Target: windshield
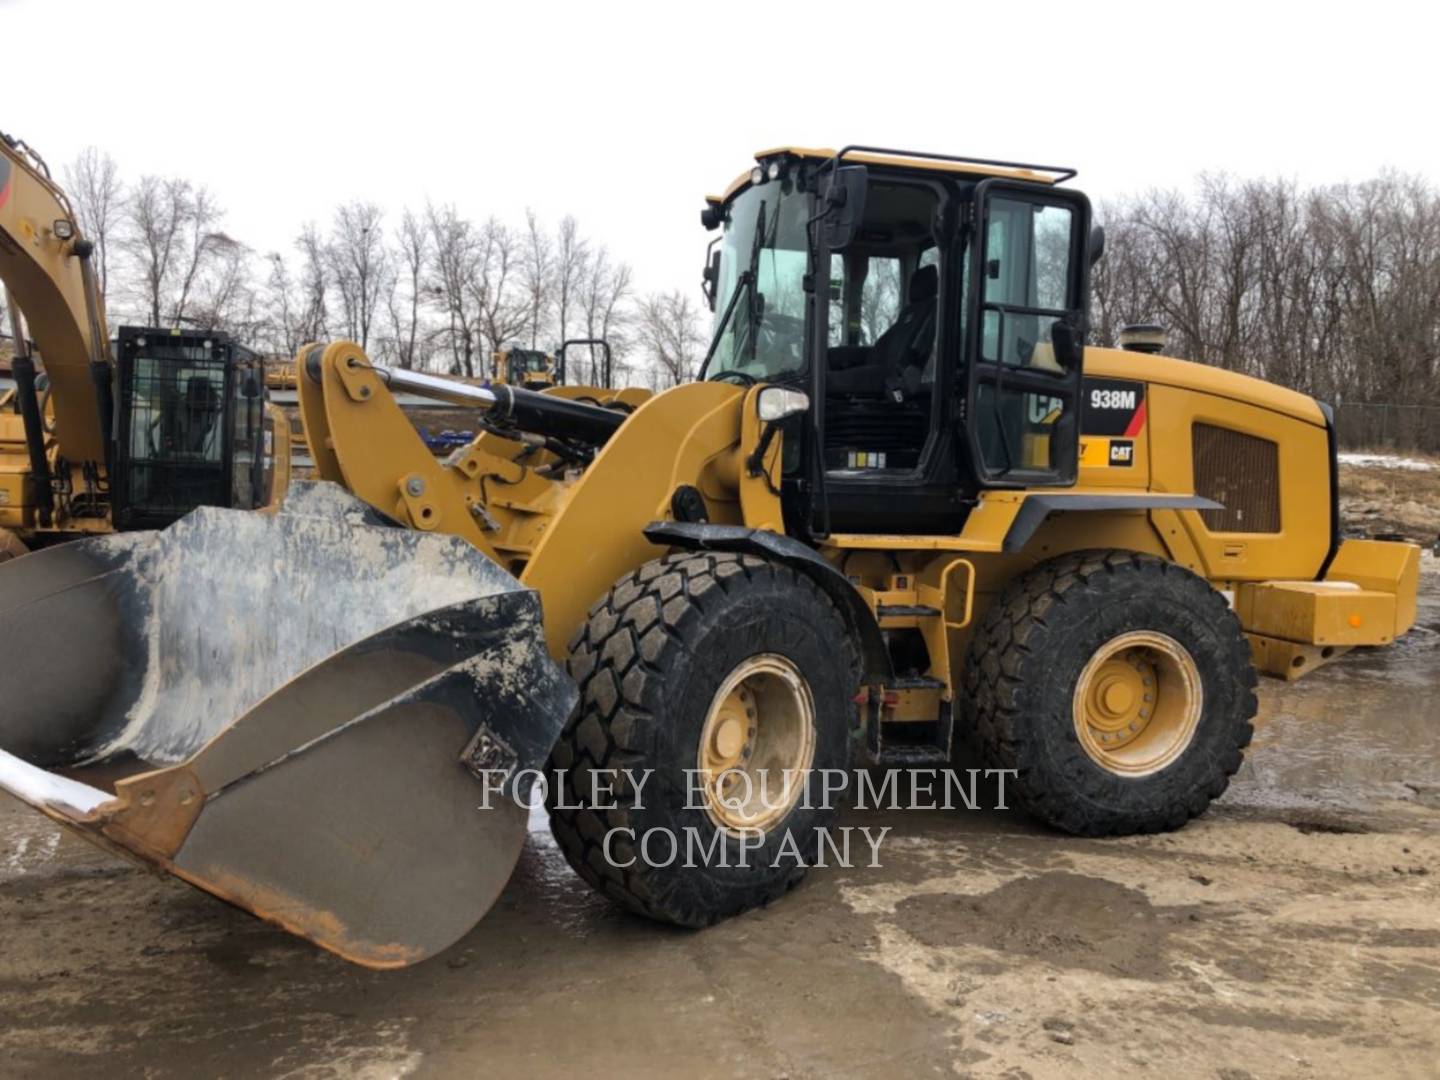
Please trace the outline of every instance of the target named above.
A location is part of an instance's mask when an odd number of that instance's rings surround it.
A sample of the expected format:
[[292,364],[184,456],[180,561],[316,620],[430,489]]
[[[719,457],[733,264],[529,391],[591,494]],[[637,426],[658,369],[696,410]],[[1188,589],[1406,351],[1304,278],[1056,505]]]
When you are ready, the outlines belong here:
[[[710,378],[727,371],[738,371],[764,381],[804,371],[804,277],[807,266],[806,222],[811,213],[810,196],[796,190],[789,179],[752,186],[733,200],[727,210],[716,306],[716,330],[721,334],[709,366]],[[728,320],[721,324],[738,288],[743,290]],[[741,278],[753,269],[754,279],[750,288],[743,288]]]

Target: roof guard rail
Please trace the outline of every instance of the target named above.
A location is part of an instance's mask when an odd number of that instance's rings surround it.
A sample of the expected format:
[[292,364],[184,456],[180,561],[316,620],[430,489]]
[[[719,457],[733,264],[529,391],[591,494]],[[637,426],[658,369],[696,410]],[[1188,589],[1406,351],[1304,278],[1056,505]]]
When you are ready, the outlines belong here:
[[863,145],[847,145],[836,154],[832,161],[836,165],[848,154],[866,153],[913,159],[920,161],[938,161],[981,166],[1007,168],[1052,174],[1052,182],[1057,185],[1078,175],[1078,170],[1070,167],[1017,162],[928,152],[904,150]]

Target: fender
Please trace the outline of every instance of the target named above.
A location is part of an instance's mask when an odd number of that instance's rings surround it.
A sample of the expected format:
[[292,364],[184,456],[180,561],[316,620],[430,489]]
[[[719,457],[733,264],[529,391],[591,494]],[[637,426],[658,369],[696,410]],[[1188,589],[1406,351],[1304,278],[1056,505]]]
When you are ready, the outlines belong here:
[[1224,508],[1220,503],[1197,495],[1135,494],[1055,494],[1029,494],[1008,528],[1001,549],[1006,554],[1014,554],[1022,551],[1051,512],[1105,511],[1151,509],[1178,510],[1186,509],[1205,510]]
[[860,652],[865,683],[887,683],[893,681],[894,672],[881,630],[869,606],[844,576],[816,552],[798,540],[771,531],[743,526],[697,522],[656,521],[643,529],[646,540],[657,545],[696,551],[719,551],[749,554],[780,563],[805,575],[825,592],[841,612]]

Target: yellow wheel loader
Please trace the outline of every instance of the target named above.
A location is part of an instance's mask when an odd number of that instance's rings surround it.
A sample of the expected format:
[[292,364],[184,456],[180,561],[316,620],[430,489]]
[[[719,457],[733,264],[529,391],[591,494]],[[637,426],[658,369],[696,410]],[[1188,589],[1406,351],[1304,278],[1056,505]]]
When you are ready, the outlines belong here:
[[[216,331],[120,327],[112,347],[91,263],[93,245],[80,234],[72,208],[41,159],[22,142],[0,133],[0,272],[12,329],[14,396],[0,408],[0,560],[53,543],[123,529],[162,527],[202,504],[251,509],[277,505],[289,481],[289,431],[282,415],[265,401],[263,370],[258,356]],[[32,342],[44,364],[42,374],[31,351]]]
[[[0,785],[70,827],[371,967],[412,963],[447,947],[484,913],[511,870],[525,831],[520,801],[545,797],[556,842],[583,879],[632,910],[680,925],[701,926],[781,896],[814,861],[852,765],[945,765],[957,740],[970,737],[1027,809],[1056,828],[1089,837],[1178,828],[1223,792],[1251,737],[1257,668],[1288,677],[1356,646],[1390,643],[1415,621],[1417,547],[1340,539],[1333,423],[1320,403],[1268,383],[1146,352],[1084,346],[1087,276],[1104,243],[1067,169],[857,147],[769,150],[701,215],[719,243],[704,275],[717,320],[701,379],[653,396],[630,390],[586,402],[571,388],[476,387],[374,364],[351,342],[306,346],[297,358],[301,410],[321,481],[296,487],[276,516],[202,508],[165,531],[69,544],[0,568],[0,605],[11,661],[0,670]],[[395,401],[404,392],[485,409],[485,430],[443,462],[430,455]]]
[[515,347],[497,351],[492,354],[493,383],[517,386],[532,390],[544,390],[552,387],[566,385],[566,357],[569,349],[578,345],[600,351],[601,362],[597,370],[600,376],[598,389],[608,390],[612,385],[612,350],[607,340],[583,338],[566,340],[553,357],[540,350],[528,350]]

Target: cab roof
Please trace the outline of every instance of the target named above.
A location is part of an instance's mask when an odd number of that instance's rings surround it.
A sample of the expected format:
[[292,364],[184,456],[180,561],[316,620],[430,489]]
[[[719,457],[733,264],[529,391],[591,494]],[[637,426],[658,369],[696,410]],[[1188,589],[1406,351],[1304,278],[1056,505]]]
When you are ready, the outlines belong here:
[[[988,159],[863,147],[847,147],[842,152],[847,163],[874,165],[915,171],[965,175],[981,178],[995,177],[1051,185],[1060,183],[1077,175],[1073,168],[994,161]],[[834,159],[838,153],[834,149],[790,146],[782,146],[757,151],[754,156],[756,162],[761,163],[778,156],[824,161]],[[750,170],[736,177],[721,195],[706,195],[706,202],[722,205],[750,183]]]

